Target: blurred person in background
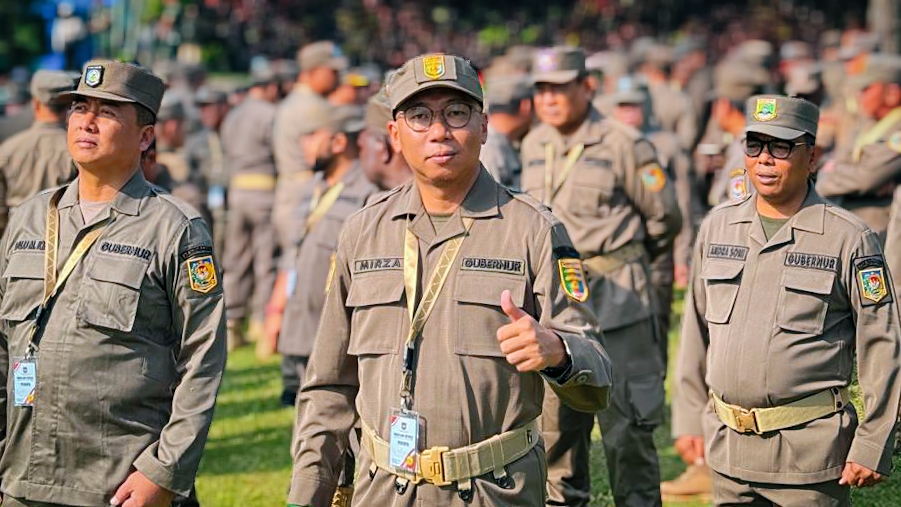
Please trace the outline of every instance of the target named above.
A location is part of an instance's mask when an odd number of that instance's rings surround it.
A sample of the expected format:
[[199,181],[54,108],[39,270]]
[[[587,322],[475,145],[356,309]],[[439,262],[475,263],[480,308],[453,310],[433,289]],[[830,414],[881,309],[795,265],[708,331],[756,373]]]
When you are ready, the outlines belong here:
[[519,145],[531,127],[533,122],[532,93],[532,84],[528,77],[502,77],[492,78],[486,81],[485,99],[488,105],[488,137],[480,153],[480,161],[497,181],[510,188],[519,188],[521,168]]
[[408,182],[412,175],[411,169],[400,152],[393,147],[388,136],[387,124],[392,120],[391,108],[384,89],[368,100],[364,117],[365,128],[359,135],[360,165],[369,180],[381,190],[386,191]]

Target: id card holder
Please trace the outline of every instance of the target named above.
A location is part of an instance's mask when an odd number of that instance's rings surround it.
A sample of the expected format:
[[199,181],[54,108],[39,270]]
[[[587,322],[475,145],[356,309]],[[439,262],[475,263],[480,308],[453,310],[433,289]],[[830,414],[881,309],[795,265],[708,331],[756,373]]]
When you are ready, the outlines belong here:
[[36,360],[33,358],[14,358],[12,366],[13,368],[13,396],[14,406],[19,407],[33,407],[37,383]]
[[397,471],[412,474],[416,474],[420,450],[421,440],[424,434],[424,421],[417,412],[400,409],[392,409],[389,421],[389,465]]
[[207,198],[207,205],[209,209],[217,209],[221,208],[225,206],[225,190],[222,186],[214,185],[209,188]]

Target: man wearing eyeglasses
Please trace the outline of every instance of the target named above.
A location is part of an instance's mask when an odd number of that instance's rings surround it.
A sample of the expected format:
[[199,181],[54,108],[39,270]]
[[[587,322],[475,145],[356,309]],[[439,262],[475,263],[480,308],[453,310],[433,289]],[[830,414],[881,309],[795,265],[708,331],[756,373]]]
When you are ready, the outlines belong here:
[[563,226],[537,201],[499,185],[479,162],[480,147],[488,137],[482,90],[475,69],[460,57],[434,53],[409,60],[386,84],[393,119],[387,124],[392,147],[403,155],[413,172],[413,180],[384,195],[347,220],[341,233],[319,330],[299,397],[292,484],[288,499],[291,505],[327,507],[331,502],[351,429],[359,422],[362,434],[353,504],[361,506],[545,506],[546,467],[539,422],[546,383],[568,404],[591,413],[606,406],[611,373],[609,361],[601,345],[598,325],[586,301],[588,293],[580,261]]
[[[666,369],[660,341],[666,339],[665,331],[657,329],[650,273],[650,261],[670,248],[682,224],[673,184],[659,165],[654,147],[636,130],[617,121],[605,118],[590,104],[592,97],[582,49],[559,46],[538,51],[533,66],[535,111],[542,122],[527,135],[522,144],[522,189],[544,202],[565,225],[585,266],[591,295],[589,299],[604,332],[605,346],[613,359],[615,379],[610,408],[598,415],[610,476],[611,486],[617,507],[661,505],[659,464],[653,438],[654,428],[661,423],[665,404],[663,379]],[[589,446],[595,416],[572,410],[550,394],[545,401],[543,421],[548,440],[549,474],[549,505],[584,506],[590,499]]]
[[[822,199],[809,180],[815,169],[814,145],[819,111],[810,101],[780,96],[754,96],[748,100],[744,163],[757,193],[714,209],[702,224],[694,251],[692,279],[685,307],[681,345],[674,386],[673,427],[677,449],[688,464],[704,458],[712,469],[715,504],[850,506],[849,486],[868,487],[882,481],[891,471],[894,425],[901,397],[898,313],[889,273],[877,235],[852,214]],[[860,419],[847,397],[855,356],[866,414]]]

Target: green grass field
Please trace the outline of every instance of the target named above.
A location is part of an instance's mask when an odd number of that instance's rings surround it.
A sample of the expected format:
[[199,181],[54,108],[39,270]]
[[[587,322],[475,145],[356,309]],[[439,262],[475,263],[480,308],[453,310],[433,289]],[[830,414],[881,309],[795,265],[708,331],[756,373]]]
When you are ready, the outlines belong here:
[[[292,409],[281,408],[278,399],[281,389],[277,358],[261,363],[257,361],[250,346],[231,354],[197,483],[199,499],[203,507],[284,507],[291,470],[289,450],[294,413]],[[871,507],[901,507],[901,477],[892,477],[885,483],[873,488],[853,491],[854,506]],[[597,428],[592,448],[593,506],[613,506],[607,480],[606,465]],[[683,471],[683,464],[672,446],[668,424],[658,429],[657,438],[663,479],[673,479]],[[679,503],[666,506],[703,507],[703,503]],[[677,335],[671,331],[670,342],[675,347]],[[896,469],[901,463],[901,458],[896,457]]]

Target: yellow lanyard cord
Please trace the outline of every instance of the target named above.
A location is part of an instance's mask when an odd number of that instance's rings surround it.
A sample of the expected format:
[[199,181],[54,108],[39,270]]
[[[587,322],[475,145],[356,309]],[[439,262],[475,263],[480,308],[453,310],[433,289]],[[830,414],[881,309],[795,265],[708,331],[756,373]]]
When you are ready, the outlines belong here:
[[335,203],[339,197],[345,186],[344,182],[340,182],[331,187],[320,197],[321,190],[318,186],[311,201],[311,212],[307,219],[305,227],[305,236],[314,227]]
[[569,174],[581,156],[584,151],[585,145],[580,143],[572,147],[568,153],[566,160],[558,181],[554,183],[554,173],[555,155],[553,143],[549,142],[545,146],[545,181],[544,204],[550,207],[556,195],[566,180]]
[[465,232],[449,240],[442,251],[439,261],[427,284],[420,303],[416,305],[416,296],[418,281],[419,240],[408,227],[405,232],[404,257],[404,280],[408,311],[411,323],[405,343],[404,361],[400,395],[403,408],[409,409],[412,403],[413,361],[416,348],[416,341],[423,329],[433,309],[438,296],[443,288],[450,270],[460,251],[463,242],[474,222],[474,218],[463,218]]
[[855,163],[860,161],[863,149],[868,145],[872,144],[878,141],[882,136],[888,132],[891,127],[901,121],[901,108],[896,108],[865,133],[860,134],[856,139],[853,151],[853,160]]

